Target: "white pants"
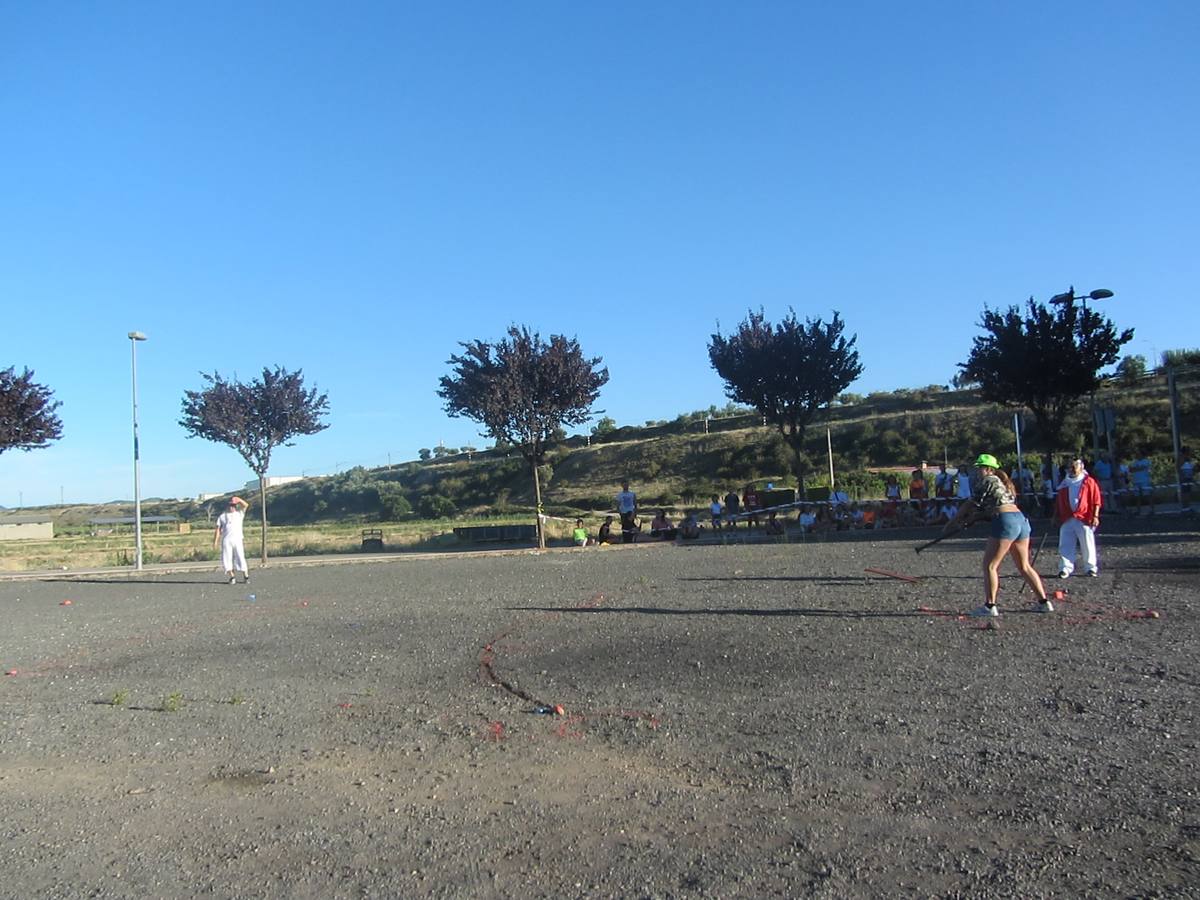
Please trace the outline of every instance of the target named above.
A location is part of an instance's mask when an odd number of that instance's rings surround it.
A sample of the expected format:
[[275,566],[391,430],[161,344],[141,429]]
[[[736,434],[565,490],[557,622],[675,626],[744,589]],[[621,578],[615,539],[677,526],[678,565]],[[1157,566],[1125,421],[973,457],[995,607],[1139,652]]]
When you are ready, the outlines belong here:
[[228,539],[221,539],[221,561],[223,570],[228,573],[232,573],[236,569],[244,574],[248,572],[242,540]]
[[1059,534],[1060,572],[1070,575],[1075,567],[1075,559],[1077,550],[1081,556],[1085,572],[1098,572],[1098,563],[1094,528],[1077,519],[1072,517],[1061,525]]

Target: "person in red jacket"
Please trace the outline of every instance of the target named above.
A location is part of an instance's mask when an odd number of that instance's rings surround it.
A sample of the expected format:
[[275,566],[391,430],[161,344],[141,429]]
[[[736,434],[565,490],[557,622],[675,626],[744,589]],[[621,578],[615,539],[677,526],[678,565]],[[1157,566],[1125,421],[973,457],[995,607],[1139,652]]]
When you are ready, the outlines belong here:
[[1058,578],[1068,578],[1074,571],[1076,554],[1081,555],[1085,574],[1095,578],[1098,574],[1098,562],[1095,538],[1095,530],[1098,525],[1102,503],[1102,495],[1098,482],[1087,472],[1081,459],[1075,458],[1069,463],[1069,471],[1058,487],[1055,505],[1056,518],[1060,524],[1059,542],[1060,562]]

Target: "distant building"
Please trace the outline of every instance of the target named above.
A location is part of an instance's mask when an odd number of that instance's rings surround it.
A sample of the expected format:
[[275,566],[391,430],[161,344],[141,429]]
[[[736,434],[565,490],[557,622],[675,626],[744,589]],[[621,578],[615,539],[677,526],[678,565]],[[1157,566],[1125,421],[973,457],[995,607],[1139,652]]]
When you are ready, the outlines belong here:
[[53,517],[47,515],[26,514],[22,515],[6,515],[0,516],[0,540],[4,541],[19,540],[45,540],[54,538]]

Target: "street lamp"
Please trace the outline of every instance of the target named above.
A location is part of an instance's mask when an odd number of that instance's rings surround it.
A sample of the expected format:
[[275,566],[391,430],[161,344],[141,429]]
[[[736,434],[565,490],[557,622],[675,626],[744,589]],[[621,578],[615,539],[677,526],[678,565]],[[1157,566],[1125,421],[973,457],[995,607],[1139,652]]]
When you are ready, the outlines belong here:
[[1107,289],[1097,289],[1082,295],[1076,295],[1073,286],[1070,286],[1068,292],[1055,295],[1049,299],[1049,303],[1070,306],[1078,299],[1086,310],[1088,300],[1096,301],[1113,297],[1115,292]]
[[[1114,296],[1114,292],[1107,289],[1096,289],[1082,295],[1076,295],[1072,284],[1066,293],[1056,294],[1048,302],[1070,308],[1078,298],[1081,303],[1086,317],[1088,300],[1096,301],[1110,298]],[[1095,402],[1095,392],[1092,391],[1089,398],[1092,420],[1093,442],[1093,459],[1099,455],[1099,434],[1100,426],[1097,420],[1097,412]],[[1109,414],[1105,413],[1105,426],[1106,442],[1110,456],[1113,456],[1113,450],[1110,426],[1108,424]]]
[[127,335],[131,342],[133,433],[134,489],[135,511],[135,538],[136,542],[135,559],[135,570],[140,572],[143,568],[140,487],[140,466],[138,433],[136,355],[136,343],[148,339],[144,333],[137,331],[131,331]]

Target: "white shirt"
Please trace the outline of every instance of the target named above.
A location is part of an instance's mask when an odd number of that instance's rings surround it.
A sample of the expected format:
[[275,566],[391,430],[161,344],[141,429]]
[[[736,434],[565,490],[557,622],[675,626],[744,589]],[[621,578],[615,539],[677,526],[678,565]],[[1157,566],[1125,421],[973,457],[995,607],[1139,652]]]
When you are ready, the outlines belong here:
[[235,510],[227,510],[218,517],[217,527],[220,531],[222,541],[243,541],[243,526],[244,512]]

